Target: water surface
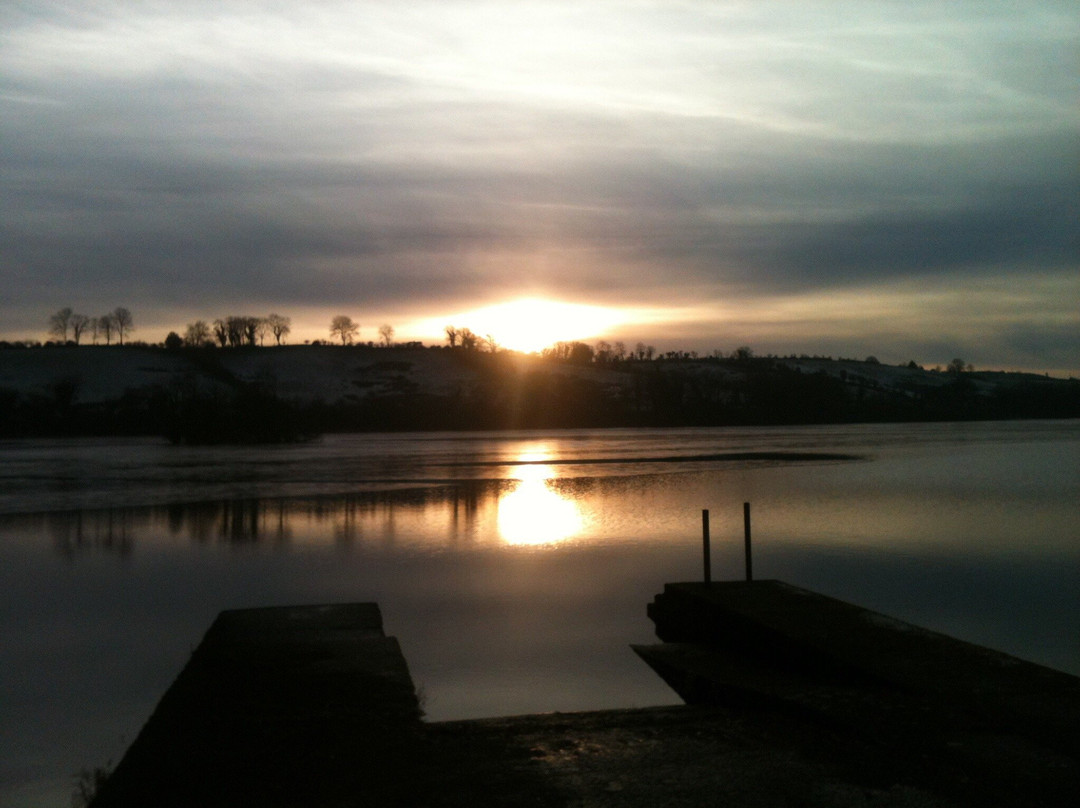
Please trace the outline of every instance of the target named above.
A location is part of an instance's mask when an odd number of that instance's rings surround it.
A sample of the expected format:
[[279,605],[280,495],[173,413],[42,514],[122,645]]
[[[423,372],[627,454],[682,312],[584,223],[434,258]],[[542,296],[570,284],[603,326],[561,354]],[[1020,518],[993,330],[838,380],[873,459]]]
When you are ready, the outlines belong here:
[[729,429],[331,436],[311,445],[259,448],[180,448],[149,440],[13,441],[0,445],[0,805],[68,804],[72,773],[118,759],[218,612],[231,607],[377,600],[389,634],[398,637],[432,719],[673,703],[676,697],[629,651],[629,643],[654,641],[644,607],[665,582],[700,577],[700,511],[711,509],[715,578],[742,576],[742,501],[753,503],[756,577],[776,577],[1080,675],[1080,423],[1025,423]]

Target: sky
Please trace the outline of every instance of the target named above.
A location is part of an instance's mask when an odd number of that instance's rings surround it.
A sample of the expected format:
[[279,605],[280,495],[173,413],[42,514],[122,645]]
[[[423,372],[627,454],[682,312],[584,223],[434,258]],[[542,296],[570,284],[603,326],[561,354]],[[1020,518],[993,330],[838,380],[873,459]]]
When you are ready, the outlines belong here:
[[[292,318],[291,342],[328,338],[333,315],[351,315],[368,341],[388,322],[399,339],[441,343],[445,323],[485,331],[510,348],[528,329],[534,339],[605,339],[707,353],[748,345],[757,353],[803,353],[939,365],[959,356],[976,367],[1080,375],[1080,13],[1075,2],[824,2],[482,2],[93,2],[0,2],[0,339],[46,339],[48,316],[65,305],[93,317],[123,305],[134,314],[135,338],[155,343],[194,320],[275,312]],[[591,307],[548,311],[538,326],[522,316],[489,323],[475,310],[524,298]]]

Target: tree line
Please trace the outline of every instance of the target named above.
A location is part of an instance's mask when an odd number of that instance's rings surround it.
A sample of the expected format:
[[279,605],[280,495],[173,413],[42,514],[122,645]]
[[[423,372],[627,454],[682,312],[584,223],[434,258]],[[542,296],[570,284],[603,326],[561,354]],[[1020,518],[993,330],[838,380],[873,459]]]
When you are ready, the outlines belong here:
[[273,337],[277,345],[281,345],[291,331],[291,318],[274,313],[262,317],[239,315],[232,315],[216,319],[211,324],[201,319],[188,324],[182,337],[174,332],[170,332],[165,341],[165,347],[190,347],[195,348],[215,346],[223,347],[235,347],[263,345],[268,334]]
[[652,360],[657,353],[654,346],[639,342],[629,351],[624,341],[617,341],[610,343],[605,340],[599,340],[594,346],[578,341],[560,341],[541,351],[541,356],[550,359],[578,364],[598,363],[605,364],[626,360]]
[[48,318],[48,333],[64,343],[71,341],[78,345],[84,337],[89,337],[95,345],[102,338],[108,346],[115,337],[122,346],[125,336],[134,330],[133,316],[127,308],[118,307],[111,312],[97,317],[93,317],[78,313],[69,307],[64,307]]
[[[267,337],[272,336],[276,345],[281,346],[291,332],[291,318],[275,313],[262,317],[232,314],[209,323],[200,319],[186,325],[184,336],[170,331],[164,342],[165,348],[181,348],[263,346]],[[616,364],[625,360],[650,361],[655,358],[674,360],[696,360],[700,358],[747,363],[756,357],[749,346],[741,346],[728,353],[718,349],[703,358],[695,351],[669,351],[659,355],[655,347],[639,341],[630,350],[624,341],[599,340],[593,345],[579,341],[559,341],[539,352],[543,358],[573,364]],[[133,316],[127,308],[119,307],[101,317],[89,317],[66,307],[49,316],[48,333],[64,343],[72,342],[77,345],[88,335],[95,345],[102,338],[108,346],[115,337],[122,346],[124,337],[134,330]],[[444,330],[446,342],[451,349],[460,348],[468,352],[486,350],[493,354],[500,352],[500,345],[493,335],[480,336],[467,327],[447,325]],[[356,344],[361,326],[348,315],[335,315],[329,328],[330,339],[345,346]],[[944,370],[951,374],[974,372],[974,367],[960,358],[954,358]],[[378,327],[380,341],[384,347],[392,347],[395,330],[389,323]],[[870,356],[863,360],[869,364],[880,364],[876,357]],[[923,369],[912,360],[906,367]],[[423,343],[407,343],[418,348]]]

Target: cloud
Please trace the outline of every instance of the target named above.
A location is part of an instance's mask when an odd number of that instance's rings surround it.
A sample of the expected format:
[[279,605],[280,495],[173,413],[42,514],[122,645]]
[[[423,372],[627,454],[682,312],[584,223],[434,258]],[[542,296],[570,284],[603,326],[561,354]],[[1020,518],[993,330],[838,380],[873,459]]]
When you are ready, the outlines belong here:
[[[219,305],[318,311],[353,299],[367,310],[428,316],[525,294],[548,294],[589,302],[690,310],[703,300],[765,300],[934,282],[983,274],[1022,286],[1034,275],[1075,273],[1079,257],[1075,226],[1080,188],[1080,119],[1070,58],[1080,40],[1080,14],[1063,2],[1018,11],[1007,4],[604,4],[463,2],[394,6],[378,3],[316,3],[298,7],[256,2],[156,5],[99,3],[9,5],[0,10],[0,206],[3,333],[10,338],[38,334],[48,313],[63,304],[93,310],[125,304],[157,321]],[[723,330],[717,320],[697,325],[702,341]],[[1037,342],[1036,316],[1021,333]]]

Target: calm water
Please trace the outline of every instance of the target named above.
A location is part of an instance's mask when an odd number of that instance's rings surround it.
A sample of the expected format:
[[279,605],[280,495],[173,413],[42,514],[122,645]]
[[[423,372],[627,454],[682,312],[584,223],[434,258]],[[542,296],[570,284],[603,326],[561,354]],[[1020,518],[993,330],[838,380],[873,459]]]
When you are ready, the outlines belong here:
[[[368,600],[380,602],[387,632],[399,638],[431,719],[675,703],[674,695],[629,651],[629,643],[654,641],[644,606],[666,581],[700,577],[700,510],[712,511],[714,578],[742,576],[742,501],[753,502],[756,577],[782,579],[1080,675],[1080,422],[683,430],[333,436],[311,446],[193,449],[140,440],[0,442],[0,805],[68,805],[74,772],[118,760],[219,610],[237,607]],[[724,454],[840,452],[854,459],[730,459]]]

